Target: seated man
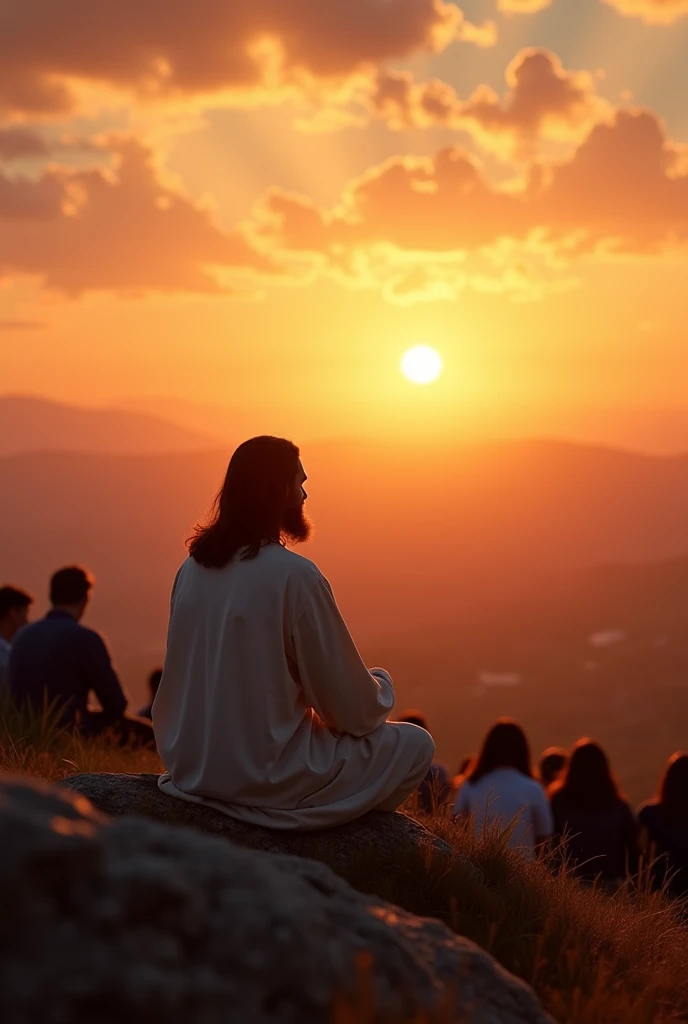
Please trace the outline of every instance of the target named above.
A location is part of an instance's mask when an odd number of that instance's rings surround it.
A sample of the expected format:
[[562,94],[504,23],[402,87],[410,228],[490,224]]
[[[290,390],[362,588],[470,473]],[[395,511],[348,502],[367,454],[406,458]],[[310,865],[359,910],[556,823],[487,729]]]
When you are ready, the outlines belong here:
[[[126,716],[127,698],[112,665],[106,644],[98,633],[80,625],[94,580],[82,567],[72,566],[61,569],[52,576],[50,587],[51,609],[45,617],[22,630],[12,647],[9,668],[9,685],[17,705],[29,704],[38,710],[53,705],[60,717],[60,724],[68,729],[77,728],[85,735],[91,736],[110,729],[122,743],[155,746],[151,724]],[[92,691],[101,705],[102,711],[89,711],[88,698]]]
[[392,682],[385,669],[366,669],[337,607],[330,585],[312,562],[287,549],[285,545],[307,540],[311,527],[303,512],[305,474],[297,449],[290,441],[260,436],[242,444],[233,455],[209,523],[198,527],[173,586],[167,650],[162,680],[152,712],[158,749],[168,772],[158,782],[162,791],[184,800],[209,805],[241,820],[278,829],[320,828],[346,822],[372,809],[393,811],[424,779],[435,750],[430,734],[414,725],[386,721],[395,701]]
[[26,592],[10,585],[0,587],[0,690],[2,690],[7,678],[12,643],[19,630],[27,624],[29,608],[33,602],[33,598]]

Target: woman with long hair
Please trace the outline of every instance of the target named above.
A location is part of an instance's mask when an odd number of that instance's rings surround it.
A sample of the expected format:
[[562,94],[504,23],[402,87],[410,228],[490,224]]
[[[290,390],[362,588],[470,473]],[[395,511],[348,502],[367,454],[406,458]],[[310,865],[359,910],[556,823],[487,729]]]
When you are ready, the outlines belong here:
[[543,787],[533,777],[529,744],[523,729],[516,722],[501,718],[488,732],[478,756],[466,772],[455,799],[454,812],[455,817],[473,817],[476,836],[492,827],[508,831],[509,845],[531,858],[536,850],[552,833],[551,813]]
[[638,856],[637,829],[632,810],[622,795],[606,754],[599,744],[589,739],[581,739],[575,744],[563,777],[550,788],[550,799],[559,853],[581,879],[591,882],[598,879],[606,886],[613,887],[637,871]]
[[669,759],[661,779],[658,796],[642,805],[637,813],[641,831],[641,847],[650,864],[653,884],[659,889],[666,885],[670,895],[675,898],[688,897],[688,753],[678,752]]

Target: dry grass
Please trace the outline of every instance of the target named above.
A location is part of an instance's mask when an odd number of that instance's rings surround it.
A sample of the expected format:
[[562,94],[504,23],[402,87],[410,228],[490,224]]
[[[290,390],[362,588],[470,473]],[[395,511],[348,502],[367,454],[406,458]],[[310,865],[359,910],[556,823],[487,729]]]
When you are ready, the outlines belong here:
[[[613,896],[580,885],[568,874],[554,874],[541,862],[527,863],[509,849],[505,837],[490,832],[476,839],[472,829],[435,816],[424,823],[468,861],[448,855],[419,852],[396,862],[381,877],[363,853],[346,874],[350,883],[419,915],[436,917],[493,954],[508,969],[531,984],[548,1010],[560,1024],[665,1024],[688,1020],[688,935],[679,906],[670,904],[662,895],[629,886]],[[155,753],[123,749],[109,739],[82,741],[57,729],[49,713],[32,719],[6,707],[0,710],[0,772],[12,774],[29,774],[55,783],[76,771],[155,772],[161,769]],[[371,1002],[371,986],[365,983],[365,970],[355,999],[337,1002],[334,1024],[378,1024],[383,1020]],[[443,1024],[457,1019],[440,1007],[434,1014],[419,1014],[415,1024]],[[482,881],[476,880],[473,864],[481,870]]]
[[5,698],[0,700],[0,774],[28,775],[56,783],[77,772],[160,772],[162,768],[156,753],[152,751],[130,750],[119,745],[114,738],[107,736],[86,740],[59,728],[48,707],[39,716],[20,711]]

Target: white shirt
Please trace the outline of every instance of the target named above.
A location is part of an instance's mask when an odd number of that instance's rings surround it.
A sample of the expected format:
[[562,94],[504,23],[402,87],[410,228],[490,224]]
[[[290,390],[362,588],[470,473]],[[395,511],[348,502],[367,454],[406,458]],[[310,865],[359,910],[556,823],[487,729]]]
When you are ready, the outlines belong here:
[[275,828],[317,828],[352,819],[388,800],[418,767],[419,752],[430,758],[433,750],[426,732],[405,724],[385,722],[395,700],[391,677],[382,669],[367,670],[336,605],[330,585],[311,561],[274,543],[263,547],[255,559],[234,559],[223,569],[205,569],[189,557],[180,569],[173,587],[167,649],[162,680],[151,712],[157,744],[167,772],[158,783],[164,792],[193,802],[206,803],[240,819]]
[[474,815],[475,835],[480,835],[486,827],[496,825],[499,829],[503,829],[515,822],[509,841],[511,847],[523,850],[532,856],[536,839],[550,837],[554,829],[550,806],[545,791],[539,782],[512,768],[499,768],[484,776],[475,783],[466,780],[461,786],[457,794],[454,806],[454,814],[463,816]]
[[11,644],[4,638],[0,636],[0,690],[7,681],[7,678],[11,648]]

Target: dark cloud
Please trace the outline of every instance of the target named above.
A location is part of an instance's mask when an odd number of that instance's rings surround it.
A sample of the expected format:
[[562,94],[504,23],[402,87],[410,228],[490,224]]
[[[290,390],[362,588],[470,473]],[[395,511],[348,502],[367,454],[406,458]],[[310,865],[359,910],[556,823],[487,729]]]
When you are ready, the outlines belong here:
[[0,109],[50,115],[71,111],[77,103],[76,81],[133,90],[141,96],[176,98],[231,89],[274,92],[287,85],[300,85],[315,80],[340,79],[380,61],[405,58],[419,51],[439,51],[455,39],[475,37],[477,27],[466,24],[458,7],[443,0],[348,0],[340,3],[327,0],[194,0],[168,0],[164,4],[139,0],[99,0],[90,4],[79,0],[2,0],[0,7]]
[[10,177],[0,172],[0,249],[3,245],[2,236],[10,227],[2,221],[11,222],[49,221],[60,215],[65,194],[64,185],[59,175],[52,171],[45,171],[37,181],[24,177]]
[[239,231],[224,232],[214,222],[210,214],[161,180],[150,151],[133,139],[111,143],[116,162],[114,170],[95,167],[79,171],[53,167],[35,181],[0,176],[0,277],[25,274],[39,277],[46,287],[74,295],[93,288],[128,292],[165,291],[222,292],[227,285],[220,279],[222,271],[274,272],[274,265]]
[[29,157],[42,157],[48,154],[49,148],[43,137],[33,130],[21,127],[0,128],[0,161],[7,162]]
[[442,126],[472,132],[486,148],[512,153],[527,148],[538,138],[573,139],[581,137],[593,122],[609,112],[609,105],[596,94],[594,76],[589,72],[564,69],[558,56],[546,50],[528,49],[518,53],[505,72],[507,90],[503,99],[488,86],[479,86],[468,100],[461,100],[451,86],[439,80],[416,83],[408,72],[380,71],[368,101],[368,108],[394,128]]

